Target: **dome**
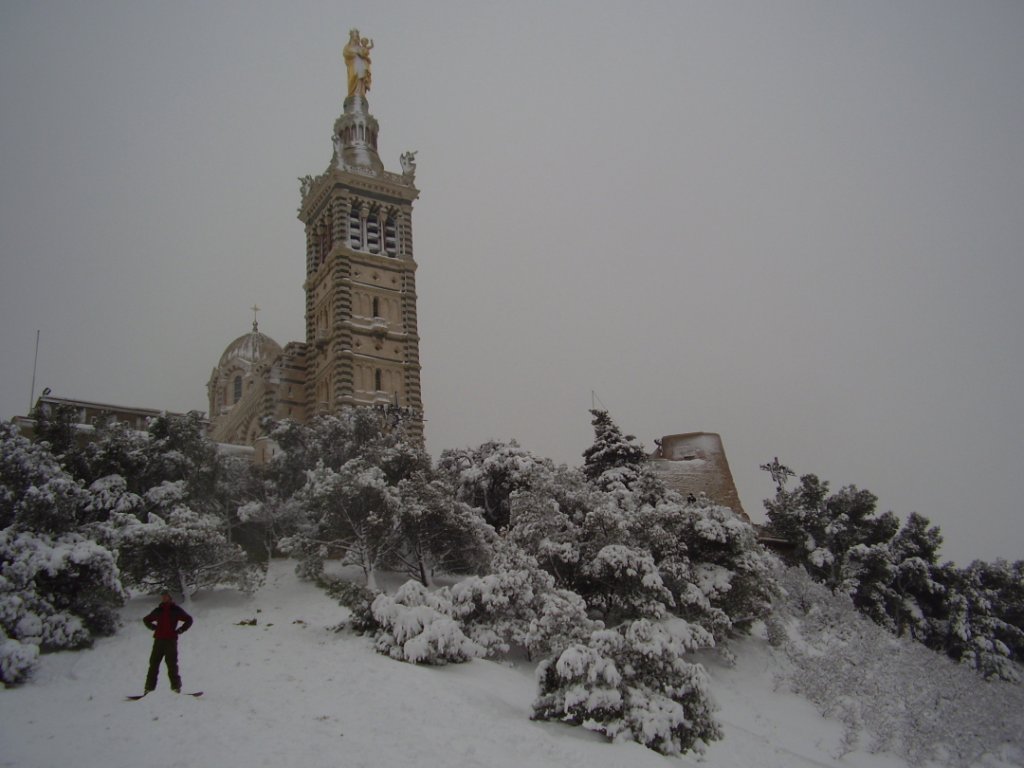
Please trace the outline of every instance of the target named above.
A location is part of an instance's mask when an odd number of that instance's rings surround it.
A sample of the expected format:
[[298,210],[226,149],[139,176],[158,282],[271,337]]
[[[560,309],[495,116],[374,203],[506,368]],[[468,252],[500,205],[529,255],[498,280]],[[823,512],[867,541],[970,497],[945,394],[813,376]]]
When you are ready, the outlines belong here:
[[283,353],[281,346],[268,336],[258,331],[254,322],[253,330],[237,338],[226,348],[219,361],[218,368],[224,368],[232,359],[239,359],[251,365],[263,361],[270,361]]

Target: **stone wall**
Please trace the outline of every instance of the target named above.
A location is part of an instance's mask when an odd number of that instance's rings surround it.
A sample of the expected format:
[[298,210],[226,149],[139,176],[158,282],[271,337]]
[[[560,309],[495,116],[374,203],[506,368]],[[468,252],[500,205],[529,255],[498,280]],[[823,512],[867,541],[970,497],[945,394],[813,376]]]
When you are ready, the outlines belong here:
[[705,494],[716,504],[728,507],[749,523],[749,518],[743,509],[731,472],[720,435],[716,433],[693,432],[662,437],[660,441],[659,448],[651,457],[652,467],[668,486],[684,496]]

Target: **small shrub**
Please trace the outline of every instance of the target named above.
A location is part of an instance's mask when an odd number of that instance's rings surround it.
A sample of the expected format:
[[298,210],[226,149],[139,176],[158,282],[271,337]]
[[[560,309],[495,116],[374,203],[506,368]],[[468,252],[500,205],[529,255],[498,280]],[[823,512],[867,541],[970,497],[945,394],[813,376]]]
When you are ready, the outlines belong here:
[[37,662],[39,654],[38,646],[5,637],[0,641],[0,682],[9,686],[24,682],[31,673]]
[[350,610],[351,616],[348,625],[353,631],[360,635],[377,631],[381,627],[373,615],[371,605],[378,594],[364,586],[340,579],[330,580],[322,578],[319,583],[331,597]]

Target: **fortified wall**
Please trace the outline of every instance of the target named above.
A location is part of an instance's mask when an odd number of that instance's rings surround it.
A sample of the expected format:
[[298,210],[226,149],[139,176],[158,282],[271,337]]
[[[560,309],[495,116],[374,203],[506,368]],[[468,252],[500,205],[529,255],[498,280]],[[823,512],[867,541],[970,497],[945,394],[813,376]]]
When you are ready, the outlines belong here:
[[746,522],[751,521],[743,509],[731,472],[721,437],[718,433],[692,432],[666,436],[657,441],[659,447],[650,457],[651,465],[659,477],[672,489],[684,496],[704,494],[714,503],[731,509]]

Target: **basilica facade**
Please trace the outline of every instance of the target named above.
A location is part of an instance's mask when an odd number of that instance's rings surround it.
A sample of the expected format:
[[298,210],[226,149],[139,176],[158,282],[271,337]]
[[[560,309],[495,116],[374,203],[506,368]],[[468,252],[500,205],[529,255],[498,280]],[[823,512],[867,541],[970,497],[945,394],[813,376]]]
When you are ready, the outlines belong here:
[[344,51],[348,93],[332,133],[333,153],[327,169],[319,175],[300,178],[301,199],[298,216],[305,229],[304,279],[306,339],[281,345],[260,331],[254,320],[252,330],[229,343],[208,381],[210,437],[219,443],[256,446],[257,456],[268,449],[261,429],[265,417],[303,421],[352,406],[376,408],[391,423],[401,421],[412,440],[423,441],[423,410],[421,396],[415,260],[412,233],[412,205],[419,193],[415,185],[415,153],[402,154],[399,173],[386,171],[377,151],[378,123],[369,110],[371,43],[353,30]]

